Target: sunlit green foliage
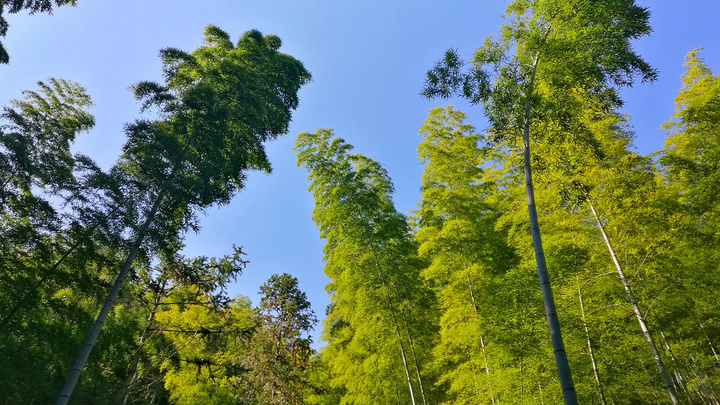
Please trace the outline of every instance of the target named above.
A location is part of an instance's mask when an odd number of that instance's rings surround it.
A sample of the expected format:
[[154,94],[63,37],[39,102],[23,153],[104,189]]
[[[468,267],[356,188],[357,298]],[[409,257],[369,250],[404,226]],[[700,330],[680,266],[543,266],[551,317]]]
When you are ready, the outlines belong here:
[[324,337],[328,344],[323,353],[323,360],[330,366],[331,386],[345,388],[341,403],[364,404],[421,401],[422,396],[431,396],[432,384],[425,376],[424,365],[428,357],[428,344],[432,338],[433,297],[420,282],[419,271],[422,263],[416,256],[416,246],[410,237],[410,228],[404,215],[396,211],[391,199],[393,187],[385,170],[375,161],[359,154],[350,154],[352,146],[335,137],[331,130],[320,130],[315,133],[300,133],[295,148],[298,152],[298,163],[308,169],[315,206],[313,217],[327,243],[325,247],[325,272],[332,282],[326,287],[332,298],[325,322]]

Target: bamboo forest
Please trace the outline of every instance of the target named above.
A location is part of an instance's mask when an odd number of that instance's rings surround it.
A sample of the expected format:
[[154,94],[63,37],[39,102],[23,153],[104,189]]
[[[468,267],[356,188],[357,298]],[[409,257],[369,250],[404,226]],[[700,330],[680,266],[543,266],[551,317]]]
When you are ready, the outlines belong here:
[[[476,5],[498,15],[486,38],[473,38],[473,50],[451,43],[424,51],[433,62],[416,67],[422,76],[411,76],[414,92],[399,95],[425,103],[409,140],[418,148],[378,147],[316,109],[307,112],[328,123],[321,127],[297,127],[307,89],[327,77],[301,56],[314,54],[312,43],[286,45],[292,36],[249,26],[239,31],[208,21],[188,34],[197,42],[173,41],[155,49],[155,70],[129,83],[106,74],[103,79],[133,97],[134,112],[116,108],[122,126],[106,130],[122,137],[117,149],[104,143],[112,160],[95,160],[100,152],[83,147],[83,137],[105,122],[93,110],[106,99],[64,68],[9,97],[0,114],[0,404],[256,404],[260,405],[667,404],[720,404],[720,67],[705,46],[716,46],[719,36],[684,50],[685,60],[672,61],[683,74],[673,78],[674,96],[650,96],[673,106],[657,129],[664,143],[653,151],[636,147],[642,136],[625,101],[630,89],[652,87],[662,72],[637,44],[653,34],[654,3],[634,0],[504,0]],[[244,238],[232,230],[246,227],[218,210],[256,194],[254,185],[284,176],[274,170],[274,148],[282,147],[302,177],[291,203],[308,200],[306,211],[280,217],[287,236]],[[29,38],[33,21],[62,21],[90,6],[86,0],[0,0],[0,70],[23,66],[32,51],[12,42],[15,31]],[[312,221],[313,249],[323,262],[309,269],[292,251],[292,221]],[[218,216],[235,244],[223,253],[189,247],[206,233],[205,218]],[[342,79],[366,93],[405,79],[347,75]],[[267,245],[296,266],[258,265],[252,242]],[[396,153],[411,153],[420,171],[390,170],[383,161]],[[411,210],[396,202],[397,186],[417,189]],[[352,120],[390,124],[360,108],[345,107]],[[306,288],[325,289],[321,310],[314,308]],[[111,57],[116,36],[108,35],[96,58]],[[237,289],[250,276],[262,278],[251,294]],[[344,66],[362,63],[368,49],[358,48]],[[250,216],[278,216],[247,204]],[[332,50],[323,49],[313,61],[333,60]],[[173,25],[183,25],[179,12],[168,10]],[[97,1],[106,7],[129,8],[121,2]],[[142,30],[148,41],[161,30]],[[401,137],[389,129],[381,138]]]

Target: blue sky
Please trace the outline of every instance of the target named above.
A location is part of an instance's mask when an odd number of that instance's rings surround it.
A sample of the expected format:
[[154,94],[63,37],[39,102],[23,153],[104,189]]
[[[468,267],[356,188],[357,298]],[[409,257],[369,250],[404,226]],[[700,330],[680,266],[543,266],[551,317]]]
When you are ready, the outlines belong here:
[[[140,80],[162,80],[158,50],[167,46],[191,51],[201,44],[203,28],[211,23],[227,31],[235,39],[250,28],[282,37],[282,51],[302,60],[314,79],[300,91],[300,104],[287,135],[267,145],[274,172],[270,175],[252,173],[245,189],[229,205],[208,210],[199,234],[188,235],[186,255],[217,256],[230,253],[233,243],[243,247],[251,263],[231,291],[249,296],[256,304],[258,287],[272,274],[286,272],[296,276],[321,320],[329,300],[323,289],[327,280],[322,271],[322,241],[311,218],[312,204],[304,169],[296,167],[292,146],[298,133],[331,128],[364,155],[376,158],[386,167],[396,186],[395,204],[402,213],[414,209],[419,199],[422,168],[417,160],[418,130],[430,108],[450,103],[465,111],[479,130],[484,124],[480,110],[458,100],[426,100],[419,96],[426,73],[449,47],[468,58],[487,35],[498,33],[506,1],[450,0],[439,1],[379,0],[348,1],[334,0],[222,0],[204,1],[172,0],[79,0],[76,8],[61,7],[52,15],[12,15],[5,43],[11,58],[10,65],[0,65],[0,106],[19,96],[22,89],[34,89],[36,81],[58,76],[84,84],[93,98],[97,124],[94,130],[78,139],[75,147],[107,168],[114,162],[124,141],[121,124],[138,116],[139,105],[126,88]],[[666,136],[658,127],[672,115],[685,54],[694,47],[705,46],[702,56],[716,73],[720,70],[720,3],[715,0],[639,2],[651,9],[653,34],[635,43],[636,50],[661,73],[657,83],[639,84],[622,92],[637,135],[637,149],[644,154],[660,149]],[[318,342],[319,325],[314,334]]]

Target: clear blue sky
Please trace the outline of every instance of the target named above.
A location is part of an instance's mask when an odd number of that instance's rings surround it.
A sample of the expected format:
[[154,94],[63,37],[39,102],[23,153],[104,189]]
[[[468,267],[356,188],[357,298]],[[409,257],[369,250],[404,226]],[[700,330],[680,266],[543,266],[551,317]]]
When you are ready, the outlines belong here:
[[[35,82],[52,76],[69,79],[85,85],[95,101],[96,128],[78,139],[75,149],[93,157],[106,169],[114,162],[124,141],[121,124],[137,116],[139,106],[126,88],[140,80],[161,80],[159,49],[171,46],[191,51],[201,44],[203,28],[211,23],[227,31],[235,39],[251,28],[283,38],[282,51],[300,59],[313,75],[313,81],[301,90],[300,102],[288,134],[267,146],[274,169],[271,175],[252,173],[246,187],[227,207],[209,209],[200,233],[187,236],[186,255],[218,256],[230,253],[232,244],[243,246],[251,263],[231,291],[249,296],[256,304],[258,287],[273,273],[289,272],[297,277],[321,320],[329,300],[323,289],[327,280],[322,271],[322,241],[311,218],[312,204],[304,169],[296,167],[292,146],[298,133],[331,127],[359,152],[377,159],[388,169],[396,188],[395,203],[402,213],[413,209],[418,201],[422,168],[417,160],[418,130],[430,108],[446,104],[443,100],[428,101],[419,96],[425,73],[450,47],[469,57],[487,35],[498,33],[505,1],[315,0],[224,0],[204,1],[172,0],[79,0],[76,8],[61,7],[52,15],[9,15],[10,29],[4,42],[11,56],[11,65],[0,65],[0,106],[20,96],[21,90],[35,88]],[[660,149],[666,135],[658,127],[673,114],[673,99],[679,89],[684,55],[694,47],[705,46],[702,54],[714,72],[720,72],[720,3],[716,0],[660,0],[640,2],[651,9],[654,33],[636,43],[636,49],[661,73],[657,83],[637,85],[622,92],[636,130],[638,151],[647,153]],[[457,100],[449,101],[467,112],[479,130],[484,126],[479,110]],[[321,326],[314,333],[316,343]]]

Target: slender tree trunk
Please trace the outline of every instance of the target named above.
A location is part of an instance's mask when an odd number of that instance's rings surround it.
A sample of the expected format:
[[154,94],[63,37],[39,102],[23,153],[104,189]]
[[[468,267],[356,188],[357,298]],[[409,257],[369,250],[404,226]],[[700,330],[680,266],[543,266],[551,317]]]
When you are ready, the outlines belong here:
[[[692,404],[692,400],[688,389],[680,372],[676,368],[673,372],[673,383],[676,389],[680,388],[686,395],[689,404]],[[676,359],[668,340],[662,329],[658,327],[657,330],[660,335],[662,343],[668,353],[673,364],[676,364]],[[640,274],[638,269],[636,273],[643,292],[647,293],[647,290],[645,286],[644,280]],[[651,304],[649,311],[659,323],[660,319]],[[628,263],[627,258],[627,254],[626,252],[625,264],[627,269]],[[677,368],[677,365],[673,366]]]
[[403,346],[401,336],[398,328],[396,323],[395,325],[395,329],[402,358],[403,361],[406,378],[408,384],[412,405],[416,405],[414,395],[409,369],[407,362],[405,351]]
[[[477,317],[480,318],[478,307],[475,300],[472,284],[470,280],[469,275],[466,274],[466,279],[472,304]],[[484,341],[482,334],[480,334],[481,349],[485,365],[484,366],[488,378],[490,374],[489,364],[487,358]],[[494,396],[492,384],[488,381],[488,387],[490,392],[492,405],[493,404],[497,403]]]
[[656,346],[651,334],[648,329],[644,318],[640,310],[628,281],[627,280],[607,235],[604,227],[589,197],[586,194],[586,199],[589,205],[591,212],[602,235],[608,250],[611,256],[617,272],[626,291],[629,300],[637,319],[642,332],[652,353],[653,357],[667,390],[673,404],[678,405],[679,403],[674,385],[657,350]]
[[[407,382],[412,403],[412,405],[416,405],[415,400],[414,393],[411,381],[410,373],[407,361],[405,350],[403,345],[401,336],[399,330],[397,316],[389,294],[387,291],[388,287],[383,280],[382,284],[386,291],[386,303],[387,307],[390,311],[392,318],[392,322],[395,329],[398,344],[400,349],[401,355],[403,362],[406,379]],[[376,266],[382,275],[382,270],[376,262]]]
[[581,314],[581,318],[586,338],[588,349],[588,353],[590,357],[595,380],[598,387],[598,391],[603,405],[607,404],[600,379],[599,372],[596,361],[586,321],[583,302],[580,287],[579,277],[576,275],[578,290],[578,294]]
[[158,209],[164,198],[167,191],[167,179],[147,216],[143,225],[138,232],[125,261],[93,326],[66,380],[61,392],[56,401],[56,405],[63,405],[67,404],[93,347],[98,337],[105,320],[111,309],[113,304],[128,273]]
[[[386,297],[385,297],[387,308],[390,312],[392,317],[392,322],[394,326],[402,358],[407,382],[412,403],[412,405],[416,405],[415,400],[414,393],[411,381],[410,373],[407,361],[406,355],[398,325],[398,317],[395,311],[392,300],[388,291],[388,287],[384,280],[380,282],[386,291]],[[383,274],[382,268],[376,261],[375,265],[377,268],[380,275]],[[373,251],[377,257],[376,249],[373,248]]]
[[697,320],[700,327],[703,332],[707,342],[710,348],[717,363],[720,364],[720,357],[717,352],[709,337],[709,336],[702,323],[699,316],[696,315]]
[[[673,376],[672,380],[676,390],[680,389],[683,393],[684,392],[687,398],[688,404],[692,404],[692,400],[683,378],[681,374],[677,369],[676,359],[671,347],[662,329],[658,328],[657,330],[660,335],[662,343],[669,355],[674,368],[673,372]],[[654,310],[655,309],[650,308],[650,312],[659,323],[659,318]],[[646,291],[645,287],[643,286],[643,290]]]
[[[700,382],[693,385],[695,390],[701,398],[709,404],[717,404],[719,403],[716,397],[713,386],[712,384],[707,384],[707,374],[701,371],[698,366],[694,356],[690,355],[692,361],[694,376],[699,379]],[[710,392],[706,391],[705,388],[709,388]]]
[[419,386],[423,403],[425,405],[427,405],[427,402],[424,390],[424,386],[421,375],[420,370],[419,364],[414,347],[414,343],[412,339],[410,331],[405,317],[403,315],[402,317],[407,334],[408,336],[411,353],[413,357],[416,373],[417,379]]
[[530,151],[530,140],[529,135],[531,104],[530,100],[534,87],[534,82],[538,64],[538,57],[536,56],[533,65],[530,82],[525,97],[525,106],[523,124],[523,150],[524,172],[530,227],[541,290],[553,349],[565,405],[576,405],[578,402],[564,345],[546,263],[542,243],[536,207],[531,168]]

